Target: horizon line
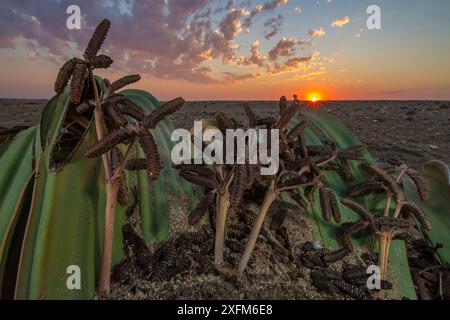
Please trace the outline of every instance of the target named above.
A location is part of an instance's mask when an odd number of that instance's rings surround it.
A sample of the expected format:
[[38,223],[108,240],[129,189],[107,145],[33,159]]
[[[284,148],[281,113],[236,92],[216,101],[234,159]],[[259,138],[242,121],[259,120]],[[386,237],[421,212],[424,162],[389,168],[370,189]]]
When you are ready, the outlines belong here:
[[[362,102],[381,101],[381,102],[385,101],[412,102],[450,102],[450,98],[448,99],[388,99],[332,99],[322,100],[315,102],[316,104],[326,102],[356,102],[354,101]],[[266,102],[278,102],[279,99],[270,100],[270,99],[213,99],[208,99],[190,100],[186,99],[185,102],[239,102],[243,101]],[[0,100],[50,100],[53,96],[49,98],[18,98],[4,97],[0,97]],[[160,99],[162,100],[156,99],[160,102],[170,101],[170,99]],[[299,100],[302,102],[310,102],[312,101],[306,100]]]

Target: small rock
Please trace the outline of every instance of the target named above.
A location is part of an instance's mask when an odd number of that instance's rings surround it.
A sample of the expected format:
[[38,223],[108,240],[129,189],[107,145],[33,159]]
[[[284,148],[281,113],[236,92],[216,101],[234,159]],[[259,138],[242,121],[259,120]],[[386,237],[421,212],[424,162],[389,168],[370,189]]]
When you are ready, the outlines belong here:
[[429,147],[434,150],[438,150],[440,148],[438,146],[430,144]]

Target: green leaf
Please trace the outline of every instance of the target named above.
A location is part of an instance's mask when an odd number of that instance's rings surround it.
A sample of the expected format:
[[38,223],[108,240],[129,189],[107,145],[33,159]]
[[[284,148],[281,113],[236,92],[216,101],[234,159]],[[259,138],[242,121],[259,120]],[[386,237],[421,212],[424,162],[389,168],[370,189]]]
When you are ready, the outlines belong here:
[[25,196],[27,192],[27,186],[33,175],[32,163],[33,163],[32,155],[33,143],[36,132],[36,128],[30,128],[20,133],[9,142],[0,146],[0,248],[0,292],[2,293],[3,282],[7,259],[10,253],[11,242],[20,214],[23,205],[22,200]]
[[[65,165],[63,169],[57,172],[53,172],[50,162],[51,154],[56,146],[59,132],[69,105],[67,92],[58,99],[49,131],[49,144],[37,160],[35,187],[25,235],[17,278],[16,299],[27,299],[90,298],[95,289],[96,277],[101,249],[103,216],[105,201],[105,193],[103,184],[104,176],[98,159],[88,160],[83,156],[85,149],[96,141],[94,126],[90,127],[85,137],[69,163]],[[66,285],[67,268],[72,265],[76,265],[81,268],[82,290],[69,290]],[[120,229],[116,228],[115,241],[121,237]],[[124,214],[122,209],[117,215],[119,219]],[[117,249],[113,254],[117,262]]]
[[407,196],[410,200],[420,205],[424,210],[428,219],[432,224],[432,231],[426,231],[426,233],[434,244],[443,244],[443,248],[437,251],[445,263],[450,262],[450,240],[449,236],[450,226],[450,172],[448,167],[445,163],[435,160],[427,162],[424,166],[423,175],[429,190],[429,200],[424,202],[421,201],[414,184],[410,179],[405,179],[404,183]]
[[[68,162],[57,172],[51,168],[51,155],[57,144],[58,135],[69,107],[69,90],[50,100],[43,113],[40,125],[20,134],[12,141],[1,146],[0,188],[4,191],[0,195],[6,199],[1,202],[0,229],[3,243],[10,244],[13,238],[16,243],[6,252],[8,246],[2,246],[3,253],[0,257],[0,280],[8,284],[8,296],[16,273],[17,279],[15,297],[19,299],[89,299],[94,296],[101,257],[106,196],[103,167],[100,159],[87,159],[84,155],[85,150],[97,141],[93,121]],[[171,147],[170,136],[172,129],[170,121],[166,120],[153,131],[165,167],[159,181],[152,183],[148,182],[147,172],[127,173],[127,180],[138,186],[140,195],[139,210],[145,239],[162,240],[167,237],[168,226],[167,217],[170,197],[186,197],[191,204],[193,197],[193,191],[189,184],[183,183],[171,166],[170,153]],[[119,263],[123,258],[123,242],[121,229],[126,220],[125,209],[119,205],[116,212],[116,217],[113,252],[113,264]],[[128,96],[148,113],[159,106],[157,100],[148,93],[137,90],[127,90],[122,93]],[[68,290],[66,283],[68,277],[67,268],[72,265],[78,265],[81,270],[81,290]],[[36,173],[32,175],[32,161],[33,147],[36,158]],[[5,265],[13,279],[5,279]],[[19,227],[18,218],[22,220]]]

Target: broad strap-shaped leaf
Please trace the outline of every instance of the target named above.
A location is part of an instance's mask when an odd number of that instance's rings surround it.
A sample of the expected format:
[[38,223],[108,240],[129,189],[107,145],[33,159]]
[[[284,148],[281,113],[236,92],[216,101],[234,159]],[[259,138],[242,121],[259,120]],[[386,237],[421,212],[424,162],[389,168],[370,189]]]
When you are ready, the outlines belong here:
[[423,176],[429,191],[429,200],[422,202],[414,184],[411,179],[405,179],[404,183],[407,196],[410,200],[421,206],[424,210],[428,219],[432,224],[432,230],[426,232],[430,239],[435,244],[443,244],[443,248],[439,249],[438,253],[446,263],[450,263],[450,240],[449,236],[450,232],[450,171],[448,166],[444,163],[436,160],[432,160],[424,164]]
[[[65,92],[50,100],[43,113],[40,125],[19,134],[11,141],[1,146],[0,187],[5,189],[1,194],[6,200],[1,202],[0,229],[4,245],[0,261],[0,279],[8,290],[9,298],[15,288],[15,297],[21,299],[89,299],[94,296],[100,264],[103,236],[103,225],[106,197],[103,168],[100,159],[88,159],[83,155],[87,148],[96,142],[95,128],[92,121],[83,137],[71,155],[70,160],[56,172],[51,166],[51,156],[57,145],[57,139],[69,107],[70,91],[67,87]],[[170,198],[185,198],[194,207],[192,187],[183,181],[172,167],[170,156],[171,147],[170,136],[172,129],[170,122],[167,118],[152,131],[159,149],[165,167],[158,182],[149,182],[146,172],[127,172],[127,179],[130,186],[137,186],[139,191],[139,213],[141,217],[143,234],[147,240],[163,240],[167,237],[168,227],[167,217]],[[113,265],[123,260],[123,242],[121,229],[126,220],[125,209],[119,205],[116,214],[113,254]],[[128,90],[123,92],[147,114],[159,106],[158,101],[148,93],[137,90]],[[81,273],[81,290],[68,290],[67,283],[69,266],[79,266]],[[5,266],[9,267],[8,274],[14,276],[5,283],[4,279]],[[36,159],[34,176],[32,169],[33,147]],[[142,157],[142,151],[138,147],[133,157]],[[18,282],[14,289],[15,274]],[[14,246],[9,245],[14,239]]]
[[36,133],[36,126],[21,132],[10,141],[0,146],[0,243],[0,296],[3,295],[2,288],[7,260],[10,255],[10,250],[11,242],[20,214],[26,194],[30,190],[27,187],[33,178],[33,168],[32,170],[34,140]]

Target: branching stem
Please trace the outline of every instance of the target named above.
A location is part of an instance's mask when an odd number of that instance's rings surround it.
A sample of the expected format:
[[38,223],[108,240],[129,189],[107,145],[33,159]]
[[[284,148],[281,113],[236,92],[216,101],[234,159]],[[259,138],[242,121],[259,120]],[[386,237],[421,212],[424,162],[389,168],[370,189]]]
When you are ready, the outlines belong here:
[[[104,138],[104,133],[102,123],[102,119],[103,115],[100,98],[98,92],[97,84],[93,72],[92,67],[89,67],[89,76],[91,80],[91,84],[93,89],[96,104],[94,112],[95,125],[96,129],[97,139],[99,141]],[[107,182],[112,178],[112,171],[109,159],[107,153],[102,155],[103,166],[105,171],[105,175]]]
[[389,253],[390,249],[391,237],[390,233],[387,232],[380,235],[379,240],[380,253],[379,254],[379,264],[381,272],[381,276],[382,280],[386,280],[387,275],[388,263]]
[[214,262],[217,268],[223,266],[223,257],[225,236],[225,232],[227,216],[231,205],[230,202],[230,196],[229,189],[234,177],[235,166],[233,168],[225,179],[223,176],[223,168],[218,169],[222,180],[223,178],[222,185],[218,190],[217,203],[216,229],[215,236],[215,254]]
[[216,225],[215,244],[215,255],[214,262],[216,266],[222,266],[223,264],[224,241],[225,235],[225,229],[228,211],[230,207],[230,196],[227,188],[224,192],[218,193],[217,202],[217,215],[216,219],[217,221]]
[[[389,230],[382,233],[379,238],[379,244],[380,248],[379,257],[379,264],[381,271],[381,276],[384,281],[387,277],[388,267],[388,262],[391,242],[392,240],[392,230]],[[396,205],[393,217],[397,219],[401,211],[403,205],[402,201],[402,197],[397,193],[396,200]],[[390,191],[387,198],[385,209],[384,212],[384,217],[388,217],[392,200],[392,195]],[[396,183],[399,183],[405,172],[403,169],[402,171],[396,180]]]
[[107,199],[105,217],[104,239],[103,248],[102,261],[99,282],[99,295],[106,295],[110,293],[110,278],[112,259],[113,236],[114,232],[115,213],[116,209],[117,200],[120,184],[119,179],[118,181],[115,177],[109,181],[106,186],[107,195]]
[[384,212],[384,217],[388,217],[389,215],[392,199],[392,195],[390,193],[387,198],[385,207]]
[[270,185],[265,194],[265,196],[254,225],[252,229],[248,240],[243,254],[240,261],[239,269],[240,275],[244,272],[257,241],[258,237],[266,216],[272,204],[276,199],[278,195],[277,191],[275,189],[275,184],[276,180],[273,179]]
[[[402,208],[404,204],[403,201],[404,199],[398,194],[396,198],[396,206],[394,214],[394,218],[398,218],[400,214]],[[405,173],[406,172],[402,170],[402,171],[396,181],[396,183],[398,183],[402,180],[401,179]]]
[[[105,216],[104,237],[101,268],[99,278],[99,283],[98,290],[100,295],[106,295],[110,293],[110,282],[114,229],[115,215],[117,204],[117,200],[120,187],[120,183],[124,170],[125,165],[131,151],[135,144],[135,139],[128,149],[121,164],[114,173],[107,153],[102,155],[102,159],[106,180],[106,194],[107,198],[105,210]],[[96,81],[91,66],[89,69],[89,75],[94,93],[96,105],[94,112],[95,125],[96,129],[97,139],[99,141],[104,138],[104,133],[102,123],[102,118],[103,114]]]

